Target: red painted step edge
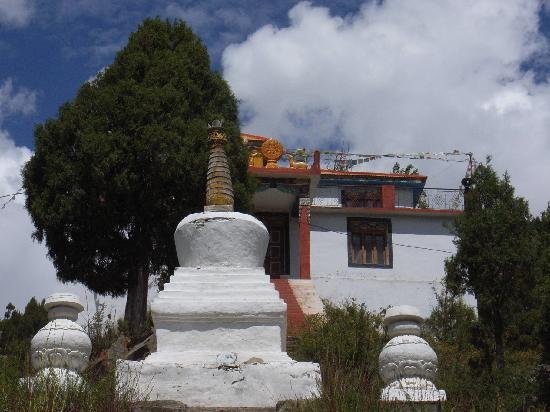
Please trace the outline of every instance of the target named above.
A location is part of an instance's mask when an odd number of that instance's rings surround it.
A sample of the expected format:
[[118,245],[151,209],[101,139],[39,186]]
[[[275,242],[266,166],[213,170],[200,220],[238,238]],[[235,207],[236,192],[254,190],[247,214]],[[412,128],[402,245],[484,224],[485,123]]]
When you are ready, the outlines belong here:
[[295,336],[297,333],[304,325],[305,316],[291,288],[287,279],[271,279],[271,280],[279,294],[280,298],[284,300],[287,305],[287,335],[291,336]]

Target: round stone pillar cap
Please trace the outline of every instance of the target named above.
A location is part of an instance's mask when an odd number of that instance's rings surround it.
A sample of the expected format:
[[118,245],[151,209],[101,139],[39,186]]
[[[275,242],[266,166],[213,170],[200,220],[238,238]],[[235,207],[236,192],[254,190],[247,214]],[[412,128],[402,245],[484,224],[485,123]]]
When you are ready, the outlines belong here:
[[79,297],[77,295],[70,293],[54,293],[46,297],[44,307],[48,312],[48,320],[67,318],[75,322],[78,317],[78,313],[82,312],[84,308],[80,301]]
[[419,311],[416,307],[407,305],[401,305],[389,308],[384,318],[384,324],[388,329],[388,335],[391,337],[402,335],[420,335],[420,325],[424,320]]

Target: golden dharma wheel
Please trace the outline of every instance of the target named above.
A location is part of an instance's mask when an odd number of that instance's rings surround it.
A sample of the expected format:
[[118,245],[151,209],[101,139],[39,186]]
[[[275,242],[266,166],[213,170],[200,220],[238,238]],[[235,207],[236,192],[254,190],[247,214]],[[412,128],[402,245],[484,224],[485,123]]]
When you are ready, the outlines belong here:
[[275,139],[268,139],[263,143],[261,147],[261,151],[263,155],[267,161],[266,168],[277,168],[278,166],[277,162],[282,156],[284,152],[283,147],[280,142]]

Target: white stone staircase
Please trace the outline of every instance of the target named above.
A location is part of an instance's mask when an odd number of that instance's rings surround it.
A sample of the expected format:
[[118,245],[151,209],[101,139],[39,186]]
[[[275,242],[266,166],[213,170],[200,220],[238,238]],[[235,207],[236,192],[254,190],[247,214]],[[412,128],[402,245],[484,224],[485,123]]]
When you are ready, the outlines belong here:
[[304,315],[323,314],[323,304],[316,291],[314,283],[309,279],[289,279],[289,284],[298,303]]

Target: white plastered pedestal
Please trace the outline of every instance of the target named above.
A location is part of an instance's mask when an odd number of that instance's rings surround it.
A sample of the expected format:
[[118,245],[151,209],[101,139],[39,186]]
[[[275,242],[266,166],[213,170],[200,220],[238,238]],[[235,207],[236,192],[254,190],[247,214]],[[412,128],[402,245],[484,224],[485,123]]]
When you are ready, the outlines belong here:
[[419,336],[422,319],[417,308],[411,306],[403,305],[388,309],[384,320],[390,340],[384,347],[379,356],[379,372],[386,385],[381,394],[381,401],[394,403],[394,409],[401,411],[441,411],[441,403],[446,400],[446,394],[444,390],[438,390],[433,382],[436,376],[438,363],[437,355],[425,340]]
[[174,236],[181,267],[177,268],[170,280],[152,303],[151,307],[157,338],[157,351],[141,362],[121,361],[118,365],[119,376],[137,384],[142,392],[149,395],[149,400],[175,400],[194,407],[274,407],[280,400],[307,398],[318,395],[320,376],[319,366],[313,363],[293,361],[284,351],[286,340],[286,306],[271,283],[262,266],[268,239],[267,229],[252,216],[229,212],[208,212],[188,216],[179,224]]

